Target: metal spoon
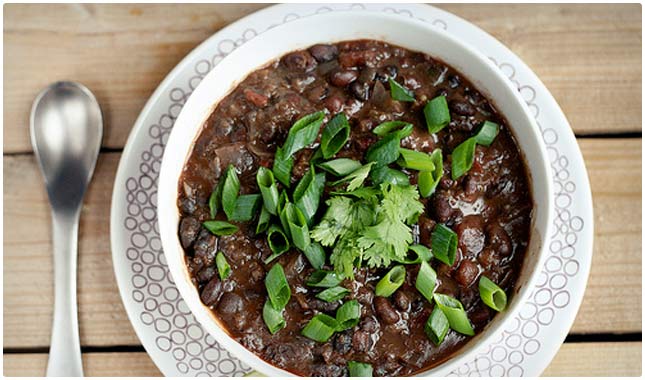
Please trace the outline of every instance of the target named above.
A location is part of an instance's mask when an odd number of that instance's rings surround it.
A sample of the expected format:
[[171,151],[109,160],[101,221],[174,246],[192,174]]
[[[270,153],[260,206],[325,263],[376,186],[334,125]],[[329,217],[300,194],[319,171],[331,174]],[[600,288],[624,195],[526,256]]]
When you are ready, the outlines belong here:
[[32,107],[30,122],[31,142],[44,179],[52,211],[55,288],[55,303],[51,342],[47,372],[47,376],[83,376],[77,313],[77,244],[79,219],[84,195],[94,170],[101,144],[103,129],[103,122],[100,108],[93,94],[83,85],[72,82],[57,82],[44,89],[36,98]]

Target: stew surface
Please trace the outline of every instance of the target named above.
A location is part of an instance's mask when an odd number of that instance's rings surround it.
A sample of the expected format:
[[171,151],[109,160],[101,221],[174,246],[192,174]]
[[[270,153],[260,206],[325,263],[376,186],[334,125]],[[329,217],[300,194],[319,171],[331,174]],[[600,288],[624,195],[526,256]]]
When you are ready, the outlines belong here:
[[[256,234],[257,217],[248,222],[234,223],[240,230],[228,236],[216,236],[201,224],[211,219],[208,199],[230,164],[234,166],[240,180],[240,194],[260,193],[255,177],[260,165],[271,169],[277,147],[282,146],[295,120],[322,109],[327,123],[337,113],[345,113],[351,127],[350,139],[335,156],[364,161],[366,150],[380,138],[372,130],[384,121],[399,120],[413,124],[413,132],[401,140],[401,147],[427,153],[442,149],[444,173],[433,195],[419,199],[425,209],[412,228],[414,243],[432,247],[431,234],[439,222],[456,232],[459,241],[453,266],[434,259],[430,262],[437,274],[436,291],[460,300],[477,334],[490,322],[496,312],[482,302],[477,282],[484,275],[511,295],[525,255],[533,206],[525,164],[504,118],[469,81],[451,67],[427,55],[377,41],[359,40],[327,45],[315,45],[306,50],[292,52],[251,74],[219,103],[205,123],[184,168],[179,184],[178,205],[181,215],[178,231],[189,271],[203,303],[211,308],[231,336],[269,363],[301,376],[348,376],[348,360],[371,364],[375,376],[411,375],[445,361],[471,338],[451,330],[439,346],[430,341],[423,328],[434,307],[415,287],[419,264],[406,265],[406,279],[391,297],[376,297],[375,285],[389,269],[363,266],[340,284],[350,291],[343,301],[326,302],[314,296],[321,290],[305,285],[314,269],[302,252],[294,247],[266,265],[263,261],[272,254],[264,234]],[[303,336],[301,332],[314,315],[324,313],[332,316],[340,305],[354,298],[361,306],[360,322],[354,327],[334,334],[327,342],[320,343]],[[263,319],[263,306],[267,300],[265,274],[277,263],[282,265],[292,295],[284,310],[285,327],[271,335]],[[485,120],[499,124],[499,133],[490,146],[476,145],[473,165],[467,173],[454,181],[451,176],[451,151],[474,134]],[[423,112],[424,104],[440,95],[446,97],[452,121],[438,133],[429,134]],[[292,173],[292,188],[308,170],[321,137],[296,153]],[[391,99],[389,78],[412,90],[415,101],[408,102]],[[222,252],[231,269],[229,277],[221,281],[215,261],[216,253]],[[315,220],[320,220],[330,189],[327,185]],[[419,179],[416,171],[403,169],[414,186]],[[221,212],[215,219],[227,220]],[[326,262],[325,269],[334,269]]]

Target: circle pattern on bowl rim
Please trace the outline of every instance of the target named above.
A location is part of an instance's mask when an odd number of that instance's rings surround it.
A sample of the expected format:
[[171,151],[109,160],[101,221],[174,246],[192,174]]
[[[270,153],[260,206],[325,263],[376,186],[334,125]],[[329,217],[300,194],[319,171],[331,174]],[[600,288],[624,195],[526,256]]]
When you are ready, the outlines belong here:
[[[235,38],[217,38],[221,31],[195,50],[200,55],[187,57],[190,65],[183,68],[183,80],[175,79],[162,93],[153,110],[158,115],[157,122],[144,125],[138,121],[128,142],[133,151],[126,149],[122,159],[128,159],[131,167],[137,167],[131,175],[124,177],[120,167],[114,191],[125,191],[125,201],[112,207],[122,207],[124,217],[116,222],[121,231],[112,231],[113,237],[126,239],[122,252],[113,251],[120,290],[134,326],[151,355],[160,368],[160,360],[174,363],[174,371],[164,365],[166,375],[187,376],[241,376],[252,369],[234,357],[205,332],[193,317],[174,284],[163,255],[156,217],[156,187],[164,148],[175,120],[188,97],[210,70],[232,51],[265,30],[307,15],[341,10],[386,12],[415,18],[451,32],[451,25],[457,31],[469,23],[429,6],[392,6],[373,4],[363,4],[318,6],[301,4],[297,6],[283,5],[272,7],[278,21],[263,28],[246,28]],[[588,183],[578,183],[572,173],[571,161],[580,166],[581,157],[571,156],[561,138],[562,133],[570,133],[568,125],[543,127],[541,121],[546,115],[540,101],[540,90],[520,78],[520,70],[508,55],[490,55],[491,59],[517,88],[537,121],[548,152],[554,179],[555,198],[554,232],[549,241],[549,254],[536,286],[518,315],[505,324],[503,333],[471,361],[460,366],[450,376],[510,376],[539,375],[544,368],[537,370],[529,366],[530,359],[545,350],[539,336],[554,328],[553,321],[570,307],[575,296],[574,315],[583,295],[570,293],[571,281],[586,283],[591,252],[577,250],[582,236],[590,233],[576,200],[576,192],[581,186],[588,191]],[[117,262],[129,263],[128,269],[117,266]],[[566,318],[571,325],[573,317]]]

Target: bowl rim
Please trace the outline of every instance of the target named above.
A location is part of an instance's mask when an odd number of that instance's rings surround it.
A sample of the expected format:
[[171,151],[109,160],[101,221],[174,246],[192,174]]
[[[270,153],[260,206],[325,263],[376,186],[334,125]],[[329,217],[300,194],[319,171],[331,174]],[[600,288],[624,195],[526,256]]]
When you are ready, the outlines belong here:
[[[174,124],[163,156],[159,178],[158,209],[159,227],[163,250],[174,281],[182,297],[201,325],[220,343],[240,359],[261,372],[271,376],[294,376],[295,374],[273,365],[257,355],[232,338],[207,306],[201,303],[198,293],[189,278],[184,260],[184,251],[179,242],[176,223],[165,223],[172,212],[179,214],[176,206],[179,172],[171,175],[167,157],[177,148],[173,143],[187,113],[192,110],[196,98],[219,72],[222,66],[229,58],[244,54],[254,45],[271,38],[273,34],[288,29],[315,18],[327,18],[334,19],[346,17],[380,19],[386,22],[396,22],[423,29],[425,33],[434,34],[477,60],[471,64],[482,65],[491,72],[499,84],[512,94],[511,99],[520,109],[525,122],[529,125],[528,132],[535,142],[546,181],[540,185],[546,196],[546,205],[541,206],[542,212],[547,214],[541,218],[547,222],[541,226],[540,246],[536,249],[537,259],[524,287],[515,289],[510,306],[503,314],[497,314],[480,333],[437,365],[415,375],[420,376],[447,374],[459,365],[469,361],[478,353],[484,344],[490,344],[492,339],[500,334],[505,322],[515,317],[535,286],[541,268],[546,260],[546,246],[552,234],[552,215],[554,206],[551,171],[544,142],[539,134],[539,128],[528,107],[517,91],[499,69],[483,54],[471,46],[445,31],[417,20],[396,15],[369,12],[357,13],[348,10],[307,16],[275,27],[261,34],[233,51],[208,73],[186,101]],[[243,80],[254,71],[294,49],[290,49],[277,54],[264,63],[238,75],[222,95],[211,100],[211,106],[204,114],[195,135],[191,138],[187,153],[182,162],[183,167],[205,120],[220,101],[228,95]],[[520,143],[515,139],[527,168],[530,181],[533,174],[532,168],[536,163],[529,163]],[[534,225],[536,217],[532,215],[531,244],[536,237]],[[172,201],[173,207],[161,207],[165,200]],[[535,211],[535,184],[531,184],[534,207]],[[526,270],[526,256],[521,271]],[[354,40],[359,38],[347,38],[336,41]],[[387,36],[383,38],[372,38],[387,41]],[[454,67],[455,63],[445,62]],[[513,126],[509,125],[514,136]],[[308,46],[317,43],[312,41]]]

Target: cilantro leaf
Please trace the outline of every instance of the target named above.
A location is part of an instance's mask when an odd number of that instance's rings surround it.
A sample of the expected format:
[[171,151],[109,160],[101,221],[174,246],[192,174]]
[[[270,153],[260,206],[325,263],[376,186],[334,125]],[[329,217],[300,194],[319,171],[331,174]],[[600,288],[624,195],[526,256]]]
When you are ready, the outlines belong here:
[[420,196],[415,186],[398,186],[391,184],[382,184],[383,198],[381,204],[381,209],[387,216],[393,219],[404,221],[408,224],[416,223],[418,217],[424,210],[424,206],[419,200]]

